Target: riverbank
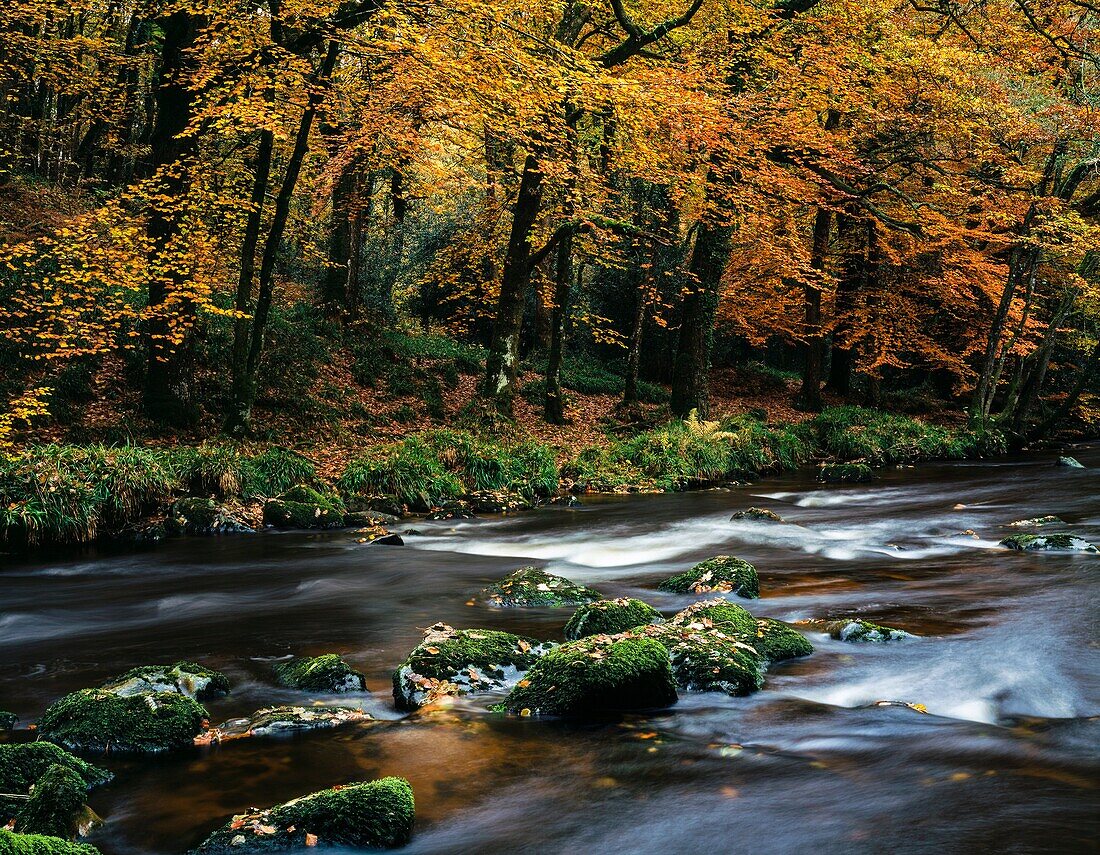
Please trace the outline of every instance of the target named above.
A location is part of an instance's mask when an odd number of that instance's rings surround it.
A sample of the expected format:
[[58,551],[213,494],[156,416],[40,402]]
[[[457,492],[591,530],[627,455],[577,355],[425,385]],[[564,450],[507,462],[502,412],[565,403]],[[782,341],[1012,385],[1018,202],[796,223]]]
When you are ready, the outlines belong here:
[[298,450],[275,445],[204,442],[197,445],[171,447],[44,444],[28,446],[0,461],[0,545],[18,550],[50,545],[80,545],[106,539],[156,540],[172,534],[245,532],[267,524],[283,528],[379,527],[394,518],[415,514],[467,515],[521,510],[564,496],[586,493],[675,492],[747,480],[814,462],[822,464],[821,480],[868,480],[873,467],[943,459],[981,458],[1005,453],[1007,445],[1000,432],[930,424],[916,419],[858,407],[833,407],[801,422],[771,422],[747,413],[706,422],[689,416],[624,438],[607,437],[576,452],[517,432],[482,434],[439,428],[413,433],[397,441],[364,447],[341,468],[333,468],[319,445]]

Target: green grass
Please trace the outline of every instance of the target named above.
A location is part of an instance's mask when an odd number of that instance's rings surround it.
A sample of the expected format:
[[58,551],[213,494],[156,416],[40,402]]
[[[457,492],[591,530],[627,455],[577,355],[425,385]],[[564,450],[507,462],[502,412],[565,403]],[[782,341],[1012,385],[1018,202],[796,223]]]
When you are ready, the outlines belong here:
[[[572,355],[564,357],[561,372],[561,381],[563,388],[587,395],[621,396],[624,392],[625,380],[615,364],[587,356]],[[668,391],[658,384],[642,380],[638,381],[638,399],[645,403],[666,403],[669,397]],[[541,376],[524,384],[518,391],[524,398],[533,403],[541,403],[545,397],[545,377]],[[545,359],[529,367],[544,375],[546,370]]]
[[421,433],[394,444],[373,450],[349,465],[338,481],[338,487],[349,500],[390,494],[413,509],[428,509],[477,490],[507,490],[519,492],[529,499],[547,495],[558,486],[558,472],[553,453],[548,447],[532,442],[511,442],[478,438],[466,432],[441,429]]
[[247,459],[242,466],[245,476],[243,491],[251,495],[276,496],[297,485],[317,486],[319,481],[315,465],[308,459],[294,450],[273,446]]

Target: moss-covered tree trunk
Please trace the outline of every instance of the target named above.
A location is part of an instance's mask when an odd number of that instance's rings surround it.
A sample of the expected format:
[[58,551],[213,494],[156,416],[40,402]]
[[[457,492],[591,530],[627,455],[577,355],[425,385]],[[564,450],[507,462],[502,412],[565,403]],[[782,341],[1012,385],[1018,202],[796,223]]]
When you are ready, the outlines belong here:
[[824,285],[824,274],[832,224],[832,213],[820,206],[815,214],[811,253],[811,268],[820,275],[814,280],[804,283],[805,314],[804,319],[804,364],[801,388],[798,401],[800,408],[816,412],[822,408],[821,384],[823,377],[825,342],[822,326],[822,293]]

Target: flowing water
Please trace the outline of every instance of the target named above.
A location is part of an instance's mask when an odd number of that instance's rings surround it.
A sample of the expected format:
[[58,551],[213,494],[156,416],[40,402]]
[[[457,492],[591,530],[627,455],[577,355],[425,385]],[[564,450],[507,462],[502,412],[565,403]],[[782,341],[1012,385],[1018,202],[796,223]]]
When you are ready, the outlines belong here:
[[[197,660],[228,673],[234,693],[207,705],[215,722],[304,696],[272,685],[269,663],[288,654],[340,653],[368,676],[371,694],[318,699],[363,705],[378,721],[286,739],[246,740],[154,759],[103,758],[118,778],[91,796],[106,825],[90,840],[107,853],[182,853],[234,813],[345,782],[400,774],[415,786],[418,819],[409,852],[669,853],[724,852],[1096,852],[1100,811],[1100,673],[1097,613],[1100,556],[1010,552],[996,545],[1012,520],[1054,513],[1084,537],[1100,542],[1100,469],[1061,469],[1046,455],[1005,461],[888,469],[871,485],[819,486],[808,471],[731,490],[675,495],[588,498],[579,509],[552,508],[514,517],[454,523],[419,523],[404,548],[357,544],[352,532],[290,533],[171,541],[148,551],[10,565],[0,571],[0,705],[31,721],[60,694],[100,682],[137,664]],[[637,595],[670,614],[694,599],[656,592],[660,579],[721,552],[744,557],[760,570],[762,600],[743,603],[758,615],[790,620],[858,614],[920,634],[919,640],[882,646],[847,644],[811,632],[815,655],[771,669],[764,690],[746,699],[686,692],[668,712],[583,722],[509,719],[486,711],[493,698],[470,698],[445,709],[401,717],[391,707],[390,674],[432,622],[498,628],[558,640],[570,610],[494,610],[467,603],[480,587],[525,563],[535,563],[613,596]],[[753,504],[774,508],[787,523],[730,522],[730,512]],[[1089,467],[1100,467],[1100,447],[1074,452]],[[923,704],[929,713],[873,703],[884,700]]]

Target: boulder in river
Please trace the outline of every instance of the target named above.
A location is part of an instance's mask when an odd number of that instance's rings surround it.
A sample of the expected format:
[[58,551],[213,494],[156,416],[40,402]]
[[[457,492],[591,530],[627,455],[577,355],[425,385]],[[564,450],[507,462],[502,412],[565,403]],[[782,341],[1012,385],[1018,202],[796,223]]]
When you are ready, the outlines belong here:
[[696,691],[717,691],[736,696],[748,695],[760,688],[763,682],[762,662],[755,649],[739,640],[736,634],[728,634],[712,627],[662,625],[639,626],[629,631],[630,636],[651,638],[661,644],[667,651],[677,686],[682,689]]
[[103,821],[86,804],[87,787],[81,775],[64,764],[56,764],[49,767],[35,783],[30,792],[30,797],[15,817],[14,829],[17,833],[43,835],[69,840],[84,836]]
[[397,522],[398,518],[392,515],[378,511],[364,510],[362,511],[349,511],[344,514],[344,525],[353,528],[366,528],[385,527]]
[[73,842],[59,838],[35,834],[20,834],[0,827],[0,855],[100,855],[99,850],[90,845]]
[[193,851],[194,855],[249,854],[319,846],[339,846],[353,848],[394,848],[406,844],[411,836],[415,812],[413,791],[408,782],[401,778],[390,777],[369,782],[349,784],[307,795],[273,807],[238,815],[212,834]]
[[490,606],[503,607],[555,607],[578,606],[604,598],[599,592],[573,582],[563,577],[554,575],[535,567],[524,567],[482,590],[479,597]]
[[191,745],[195,737],[202,732],[207,713],[195,700],[175,692],[159,692],[125,696],[103,689],[84,689],[63,697],[46,710],[38,726],[40,738],[76,750],[102,752],[155,753]]
[[754,566],[747,562],[731,556],[720,555],[696,564],[689,570],[671,577],[659,585],[660,590],[683,594],[718,593],[733,593],[744,598],[753,599],[759,597],[759,581],[757,572]]
[[195,742],[200,745],[213,744],[234,739],[273,736],[338,727],[347,724],[374,720],[372,715],[358,708],[338,706],[297,706],[286,705],[266,708],[257,711],[247,718],[233,719],[207,731],[196,738]]
[[217,504],[212,498],[198,498],[193,497],[180,499],[172,504],[165,522],[166,529],[172,534],[207,534],[250,533],[255,531],[226,508]]
[[676,686],[667,649],[652,638],[598,635],[563,644],[539,659],[510,693],[502,706],[509,712],[527,715],[575,716],[610,711],[666,708],[677,701]]
[[783,523],[782,517],[769,509],[754,507],[736,511],[730,518],[731,521],[747,520],[754,521],[769,521]]
[[1078,536],[1064,533],[1054,533],[1045,535],[1027,534],[1020,534],[1012,535],[1000,541],[1000,545],[1010,549],[1022,551],[1054,551],[1095,553],[1100,552],[1096,546]]
[[752,648],[765,663],[782,661],[811,654],[814,647],[801,633],[785,623],[769,618],[756,618],[744,608],[721,598],[717,598],[693,604],[670,619],[670,624],[691,629],[716,630]]
[[[0,744],[0,794],[23,796],[28,795],[32,787],[47,771],[55,766],[61,766],[70,770],[80,777],[86,790],[106,783],[113,778],[112,773],[87,762],[58,746],[48,742]],[[22,799],[10,799],[0,795],[0,827],[10,821],[27,802]]]
[[655,608],[640,600],[628,598],[621,598],[610,600],[601,600],[581,606],[571,617],[564,629],[565,638],[571,640],[597,634],[613,634],[620,633],[632,628],[661,621],[661,615]]
[[160,692],[175,692],[200,701],[227,695],[231,689],[228,679],[224,674],[194,663],[178,662],[173,665],[152,665],[135,668],[103,684],[101,688],[121,696],[127,696]]
[[1018,520],[1008,524],[1012,527],[1024,528],[1039,527],[1055,524],[1064,525],[1065,521],[1054,515],[1046,515],[1044,516]]
[[273,668],[277,681],[287,687],[304,691],[339,694],[343,693],[364,691],[366,687],[364,675],[356,671],[337,654],[326,654],[318,657],[296,657],[284,662],[276,663]]
[[1072,456],[1060,456],[1057,461],[1056,465],[1064,467],[1082,469],[1087,468]]
[[532,502],[519,493],[504,491],[481,490],[470,493],[463,497],[470,509],[475,513],[494,514],[530,510],[533,506]]
[[476,515],[468,502],[461,500],[456,500],[445,504],[441,507],[434,510],[425,518],[430,521],[441,521],[475,519]]
[[457,630],[444,623],[438,623],[426,630],[424,639],[395,671],[393,677],[393,696],[398,710],[414,710],[445,696],[500,690],[517,681],[552,645],[502,631],[479,629]]
[[912,633],[857,618],[844,618],[833,620],[810,620],[801,623],[829,634],[833,639],[849,642],[875,642],[879,643],[917,638]]
[[288,528],[320,529],[338,527],[344,524],[344,510],[339,498],[327,496],[312,488],[304,485],[297,485],[276,498],[266,502],[263,509],[264,524],[283,529]]
[[0,709],[0,732],[8,732],[14,729],[18,721],[18,716],[14,713]]
[[871,467],[862,463],[830,463],[822,466],[818,474],[818,480],[824,483],[863,483],[872,481],[874,477]]

